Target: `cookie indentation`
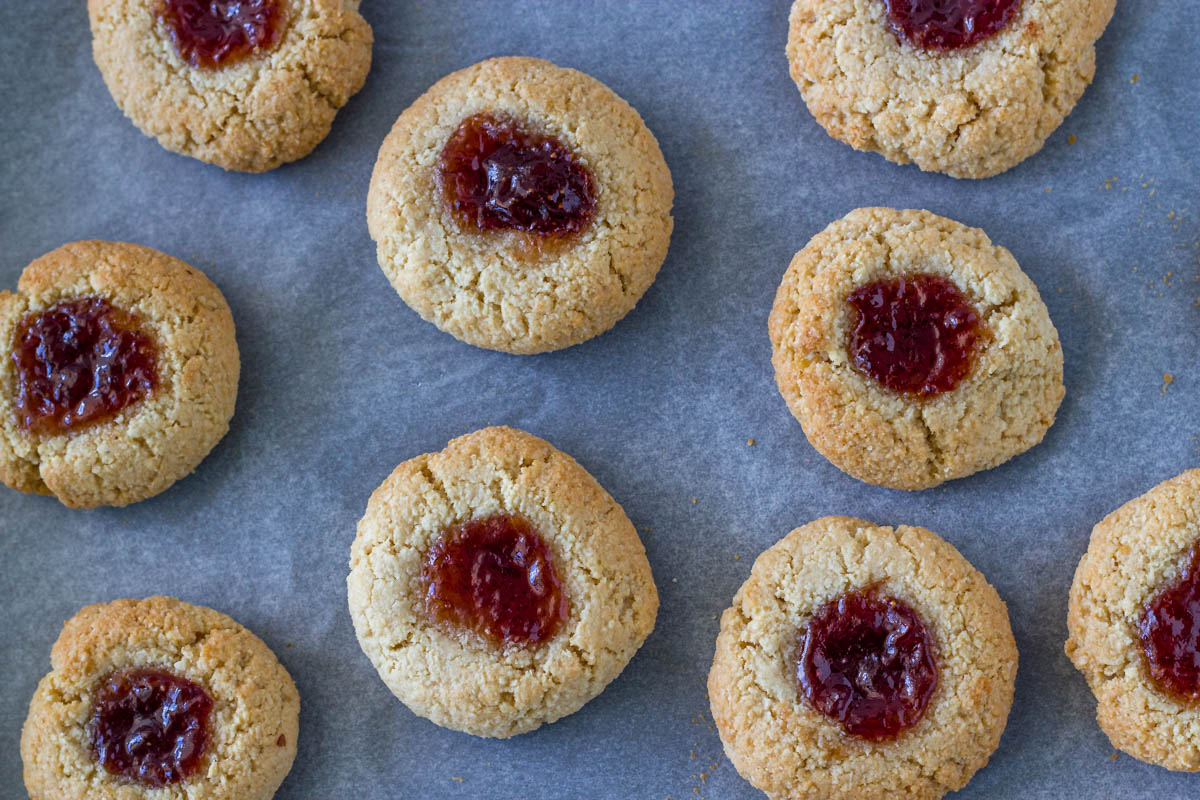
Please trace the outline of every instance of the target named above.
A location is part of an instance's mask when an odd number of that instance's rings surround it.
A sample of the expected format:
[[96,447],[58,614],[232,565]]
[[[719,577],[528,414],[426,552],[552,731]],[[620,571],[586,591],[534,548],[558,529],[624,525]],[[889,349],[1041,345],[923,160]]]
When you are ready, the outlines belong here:
[[210,736],[208,721],[214,703],[202,686],[186,679],[154,668],[115,672],[103,680],[95,690],[89,730],[94,758],[110,773],[121,775],[148,787],[160,787],[181,782],[196,772],[205,754]]
[[61,302],[44,311],[26,316],[17,327],[12,357],[17,365],[17,410],[19,423],[29,432],[41,435],[56,435],[74,431],[116,416],[119,412],[151,394],[158,384],[156,368],[156,346],[148,335],[138,330],[138,317],[97,296]]
[[919,722],[936,688],[939,679],[932,635],[918,614],[906,604],[873,588],[863,592],[848,592],[820,609],[799,636],[797,676],[801,691],[818,711],[839,723],[848,734],[876,742],[893,739]]
[[466,118],[449,138],[442,152],[438,165],[445,203],[460,224],[486,231],[503,229],[524,231],[547,236],[565,236],[583,231],[591,221],[596,205],[596,189],[592,174],[559,139],[544,133],[531,131],[510,120],[500,120],[485,113]]
[[436,621],[474,632],[498,645],[532,646],[547,641],[556,634],[567,617],[568,603],[549,548],[529,522],[517,516],[499,514],[467,522],[447,530],[429,552],[421,575],[427,614]]
[[1005,28],[1014,17],[1020,6],[1020,0],[884,0],[887,6],[890,23],[898,38],[924,50],[947,51],[968,47],[993,36]]
[[1200,541],[1192,546],[1188,559],[1188,563],[1181,574],[1148,602],[1139,620],[1137,628],[1149,673],[1155,684],[1166,693],[1186,703],[1200,704]]
[[282,13],[278,0],[163,0],[157,12],[181,57],[193,66],[212,69],[229,65],[250,56],[270,49],[279,41]]
[[914,274],[860,286],[846,298],[855,316],[848,344],[849,353],[855,367],[886,387],[898,393],[920,397],[934,396],[954,389],[969,372],[979,331],[980,316],[956,285],[946,278],[928,274]]

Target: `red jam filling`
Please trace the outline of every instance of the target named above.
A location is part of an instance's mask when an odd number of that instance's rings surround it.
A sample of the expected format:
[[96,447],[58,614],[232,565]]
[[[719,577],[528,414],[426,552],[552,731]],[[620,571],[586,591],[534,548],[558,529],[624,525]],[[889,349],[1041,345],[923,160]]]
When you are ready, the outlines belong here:
[[100,683],[93,694],[93,711],[88,725],[94,758],[109,772],[131,779],[145,786],[160,787],[181,782],[196,772],[206,751],[210,736],[208,721],[214,702],[200,685],[167,672],[151,669],[114,672]]
[[282,12],[278,0],[160,0],[158,15],[163,22],[180,56],[194,67],[217,68],[270,49],[277,43],[280,33]]
[[969,372],[979,331],[980,316],[955,284],[943,277],[927,274],[916,274],[868,284],[856,289],[847,300],[854,314],[848,349],[855,367],[889,389],[899,393],[923,397],[933,396],[954,389]]
[[480,114],[466,118],[446,142],[438,166],[445,203],[459,223],[485,231],[508,229],[548,236],[566,236],[583,230],[591,220],[596,204],[596,191],[592,175],[566,146],[555,137],[526,130],[514,122]]
[[431,618],[456,628],[470,630],[501,646],[530,646],[545,642],[556,634],[567,617],[568,602],[547,545],[529,523],[520,517],[500,514],[474,520],[447,530],[427,554],[421,578],[425,593],[425,608]]
[[150,394],[157,386],[156,349],[150,337],[138,331],[138,322],[134,314],[115,307],[99,296],[61,302],[40,313],[27,315],[17,326],[12,358],[17,366],[17,408],[19,421],[27,431],[44,435],[63,434],[113,417],[120,411]]
[[994,35],[1007,26],[1019,10],[1020,0],[885,0],[891,25],[897,36],[924,50],[947,51],[969,47]]
[[1157,685],[1168,694],[1186,703],[1200,704],[1200,541],[1190,550],[1188,563],[1179,577],[1148,602],[1140,618],[1137,626],[1150,676]]
[[893,739],[919,722],[939,682],[932,635],[916,612],[904,603],[870,588],[863,592],[848,592],[820,609],[799,636],[797,675],[802,694],[824,715],[840,723],[845,733],[874,742]]

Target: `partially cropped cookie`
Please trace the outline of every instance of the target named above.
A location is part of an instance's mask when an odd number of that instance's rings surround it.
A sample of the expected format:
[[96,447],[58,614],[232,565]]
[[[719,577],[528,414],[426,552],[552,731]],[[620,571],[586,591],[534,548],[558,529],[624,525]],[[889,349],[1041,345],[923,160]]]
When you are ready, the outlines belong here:
[[89,605],[67,621],[51,652],[51,671],[38,683],[20,739],[26,789],[33,800],[266,800],[272,797],[293,765],[298,737],[299,695],[287,671],[261,639],[224,614],[167,596]]
[[348,584],[349,605],[359,642],[389,688],[408,708],[440,725],[479,736],[506,737],[526,732],[578,710],[621,672],[653,628],[659,600],[642,543],[622,508],[578,463],[543,440],[512,428],[494,427],[456,438],[441,452],[422,455],[401,464],[372,495],[352,546]]
[[35,260],[21,273],[16,294],[0,290],[0,482],[20,491],[54,495],[69,507],[122,506],[155,495],[192,471],[226,433],[236,400],[239,360],[231,312],[221,292],[199,270],[161,252],[135,244],[99,241],[69,243]]
[[829,225],[793,257],[780,286],[768,321],[777,386],[812,445],[837,467],[865,482],[897,489],[923,489],[997,465],[1039,443],[1052,423],[1064,393],[1061,343],[1037,290],[1006,248],[994,245],[984,232],[926,211],[862,208]]
[[1070,592],[1066,653],[1085,677],[1098,702],[1097,719],[1113,746],[1143,761],[1179,771],[1200,772],[1200,469],[1193,469],[1162,483],[1117,509],[1094,527],[1086,554],[1081,558]]
[[1112,15],[1116,0],[796,0],[792,6],[787,51],[790,71],[814,117],[830,135],[860,150],[873,151],[898,164],[914,162],[923,170],[937,171],[961,178],[983,178],[1005,171],[1037,152],[1078,101],[1095,72],[1095,44]]
[[602,334],[630,311],[653,282],[666,254],[672,227],[673,188],[670,174],[656,140],[635,110],[610,89],[588,75],[534,58],[493,58],[442,78],[400,116],[381,147],[368,192],[368,223],[382,269],[403,300],[423,318],[466,343],[522,355],[560,349]]
[[371,62],[372,30],[359,13],[356,0],[88,0],[95,60],[114,99],[132,123],[167,149],[232,170],[263,172],[307,155],[327,136],[336,113],[363,84]]
[[708,689],[712,711],[726,753],[740,774],[774,800],[932,800],[964,786],[998,746],[1013,700],[1017,653],[1004,602],[982,576],[951,545],[922,527],[884,527],[848,517],[825,517],[800,527],[761,554],[722,618]]

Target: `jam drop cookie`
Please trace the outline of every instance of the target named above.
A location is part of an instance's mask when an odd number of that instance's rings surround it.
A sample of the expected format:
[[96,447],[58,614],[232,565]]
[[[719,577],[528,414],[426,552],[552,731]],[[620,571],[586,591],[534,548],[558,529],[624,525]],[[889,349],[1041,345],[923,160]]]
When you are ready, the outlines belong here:
[[727,754],[741,775],[772,798],[792,800],[930,799],[963,787],[988,760],[1000,740],[1012,702],[1018,656],[1005,605],[983,576],[948,543],[924,528],[903,526],[893,529],[846,517],[825,517],[798,528],[760,555],[723,617],[707,686],[713,715]]
[[232,314],[221,292],[198,270],[161,252],[135,244],[83,240],[63,246],[33,261],[20,276],[17,294],[0,291],[0,481],[20,491],[54,495],[68,507],[121,506],[155,495],[192,471],[226,433],[235,405],[239,366]]
[[535,58],[491,58],[443,78],[401,115],[381,147],[370,185],[367,214],[381,267],[402,299],[426,320],[459,339],[480,347],[527,355],[567,347],[603,333],[629,312],[654,280],[666,254],[672,226],[673,191],[670,174],[655,139],[634,109],[595,78]]
[[167,597],[87,605],[66,623],[51,652],[52,671],[41,680],[31,702],[20,743],[26,787],[32,800],[136,800],[140,798],[265,800],[273,796],[295,760],[300,698],[289,674],[262,640],[222,613]]
[[787,55],[791,74],[813,115],[829,134],[859,150],[874,151],[899,164],[914,162],[922,169],[943,172],[958,178],[983,178],[1003,172],[1038,151],[1079,99],[1096,70],[1094,45],[1113,13],[1116,0],[796,0],[791,9]]
[[352,548],[348,584],[349,604],[359,642],[389,688],[408,708],[440,725],[479,736],[506,737],[526,732],[578,710],[619,674],[654,627],[658,598],[642,543],[620,506],[579,464],[544,441],[517,429],[494,427],[456,438],[441,452],[422,455],[401,464],[372,495]]
[[840,469],[868,483],[909,490],[922,489],[999,464],[1039,443],[1052,422],[1063,395],[1061,344],[1036,288],[1006,249],[993,245],[982,231],[924,211],[864,207],[831,224],[793,258],[777,294],[769,322],[777,386],[813,446]]
[[362,87],[371,62],[372,31],[360,14],[355,0],[88,0],[94,58],[115,101],[136,126],[167,149],[233,170],[263,172],[307,155],[326,137],[337,111]]
[[1200,772],[1200,469],[1193,469],[1162,483],[1113,512],[1093,528],[1087,552],[1080,561],[1070,592],[1066,653],[1085,677],[1098,702],[1097,719],[1113,746],[1140,760],[1181,771]]

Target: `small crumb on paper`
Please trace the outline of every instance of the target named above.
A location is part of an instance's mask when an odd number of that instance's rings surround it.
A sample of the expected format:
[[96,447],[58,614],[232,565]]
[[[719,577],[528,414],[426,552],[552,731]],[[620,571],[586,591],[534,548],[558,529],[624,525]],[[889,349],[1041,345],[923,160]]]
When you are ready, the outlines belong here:
[[1077,138],[1075,135],[1072,135],[1068,136],[1067,141],[1069,145],[1073,145],[1077,142]]
[[1136,73],[1131,77],[1130,81],[1133,85],[1134,84],[1138,83],[1139,79],[1139,75],[1140,74]]
[[1174,380],[1174,376],[1170,373],[1163,373],[1163,383],[1161,391],[1161,395],[1165,396],[1168,388]]
[[751,438],[750,437],[747,441],[747,446],[754,446],[755,444],[755,439]]

